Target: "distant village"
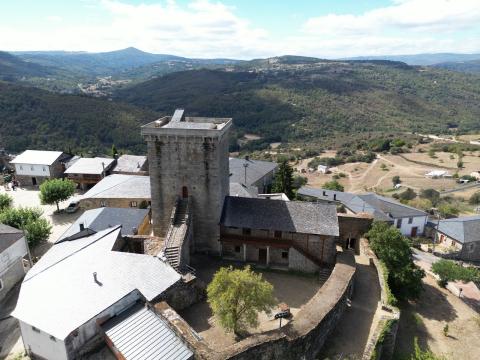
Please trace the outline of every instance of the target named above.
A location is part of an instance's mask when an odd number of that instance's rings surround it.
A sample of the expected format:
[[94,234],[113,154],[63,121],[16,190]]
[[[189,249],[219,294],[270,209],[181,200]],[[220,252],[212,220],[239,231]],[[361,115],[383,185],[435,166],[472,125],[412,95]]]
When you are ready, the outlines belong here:
[[[0,156],[0,166],[5,172],[2,192],[13,195],[34,190],[49,179],[69,179],[77,185],[77,193],[63,205],[65,214],[52,215],[52,219],[67,215],[62,233],[50,240],[51,248],[34,260],[22,230],[0,223],[0,301],[5,300],[14,289],[20,287],[11,316],[18,321],[24,351],[30,358],[59,360],[87,358],[101,349],[113,359],[273,359],[316,358],[335,331],[344,313],[355,299],[356,256],[367,256],[382,297],[378,299],[386,318],[398,319],[395,309],[387,303],[381,270],[376,268],[378,261],[363,237],[376,222],[388,223],[406,237],[434,245],[429,254],[473,264],[480,263],[480,215],[443,219],[391,198],[371,192],[345,192],[306,185],[299,188],[294,199],[281,192],[271,193],[272,185],[279,171],[279,163],[230,156],[227,143],[233,119],[189,117],[183,109],[143,126],[140,130],[149,150],[146,156],[128,155],[87,158],[69,155],[59,151],[27,150],[11,159],[4,151]],[[290,300],[281,301],[271,318],[261,323],[261,329],[246,338],[220,344],[218,338],[223,336],[198,327],[201,306],[205,303],[205,288],[211,278],[207,274],[213,267],[246,265],[269,271],[287,285],[291,273],[316,279],[311,296],[297,302],[291,289],[286,289]],[[379,339],[382,328],[380,323],[368,334],[369,344],[363,354],[371,354]],[[436,170],[424,176],[438,178],[451,176],[448,172]],[[330,168],[320,165],[304,171],[326,173]],[[384,355],[393,351],[384,345]]]

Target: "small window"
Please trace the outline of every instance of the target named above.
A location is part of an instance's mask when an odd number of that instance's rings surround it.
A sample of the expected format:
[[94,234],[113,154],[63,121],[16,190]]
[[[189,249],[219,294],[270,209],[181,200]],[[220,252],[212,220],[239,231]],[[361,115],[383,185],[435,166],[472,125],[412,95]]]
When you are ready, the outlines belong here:
[[276,231],[278,230],[274,231],[274,237],[277,238],[281,238],[282,236],[282,232],[280,231]]
[[46,167],[43,167],[43,172],[46,172]]
[[468,246],[468,250],[469,252],[473,252],[474,251],[474,247],[475,247],[474,243],[469,243]]
[[241,249],[241,247],[239,246],[235,246],[235,251],[236,253],[240,253]]
[[288,253],[289,255],[288,251],[282,251],[282,255],[281,253],[282,259],[288,259]]
[[3,289],[4,285],[3,286],[3,282],[0,278],[0,291]]
[[33,172],[34,168],[34,167],[32,166],[30,167]]
[[401,228],[402,224],[402,219],[398,219],[397,222],[397,226],[396,226],[399,230]]
[[413,217],[410,217],[408,220],[408,224],[412,224],[413,222]]
[[32,330],[35,332],[40,333],[41,331],[37,328],[34,326],[32,326]]
[[249,228],[243,228],[242,232],[244,236],[245,235],[249,235],[247,236],[251,235],[251,229]]
[[56,342],[56,338],[53,336],[48,337],[51,338],[49,339],[53,341]]
[[132,201],[130,204],[131,207],[137,207],[137,201]]
[[23,170],[23,166],[20,165],[19,169],[20,167],[20,170]]
[[106,207],[106,202],[102,200],[101,202],[100,200],[100,207]]

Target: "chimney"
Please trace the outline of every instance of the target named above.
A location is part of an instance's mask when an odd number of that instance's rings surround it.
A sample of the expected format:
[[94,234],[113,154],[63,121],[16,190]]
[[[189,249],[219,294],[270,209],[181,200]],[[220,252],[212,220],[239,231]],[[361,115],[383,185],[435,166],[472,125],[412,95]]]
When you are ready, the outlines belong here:
[[85,227],[83,223],[80,223],[79,225],[80,231],[84,231]]
[[98,283],[97,274],[97,272],[93,272],[93,276],[95,284],[96,283]]
[[333,200],[336,201],[336,194],[333,195]]
[[246,155],[245,158],[246,161],[249,161],[249,155]]
[[138,229],[135,227],[132,228],[132,233],[133,235],[137,235],[138,233]]

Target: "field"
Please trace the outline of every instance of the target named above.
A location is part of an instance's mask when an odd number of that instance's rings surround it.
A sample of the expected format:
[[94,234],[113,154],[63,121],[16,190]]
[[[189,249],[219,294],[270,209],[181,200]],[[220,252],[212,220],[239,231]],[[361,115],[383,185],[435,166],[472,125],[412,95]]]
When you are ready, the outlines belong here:
[[[468,205],[468,200],[475,192],[480,191],[480,185],[469,184],[465,185],[458,184],[454,178],[440,178],[436,179],[428,178],[424,175],[433,170],[443,170],[452,175],[458,172],[459,176],[468,175],[480,169],[480,152],[464,152],[462,169],[457,169],[458,155],[445,152],[437,152],[431,157],[428,152],[428,145],[421,145],[414,148],[412,152],[398,155],[384,154],[378,154],[377,159],[370,163],[349,163],[330,168],[331,173],[325,174],[308,170],[308,164],[313,158],[303,159],[293,165],[299,175],[304,176],[309,180],[307,186],[320,188],[327,182],[336,178],[339,183],[343,185],[346,191],[355,193],[370,192],[375,192],[390,196],[396,193],[400,193],[408,187],[418,193],[423,189],[433,188],[441,193],[447,191],[443,196],[449,195],[459,199],[466,206],[462,209],[462,213],[467,214],[473,213],[473,207]],[[402,186],[396,191],[393,187],[392,179],[395,175],[400,177]],[[320,157],[335,157],[335,151],[328,151],[320,155]]]

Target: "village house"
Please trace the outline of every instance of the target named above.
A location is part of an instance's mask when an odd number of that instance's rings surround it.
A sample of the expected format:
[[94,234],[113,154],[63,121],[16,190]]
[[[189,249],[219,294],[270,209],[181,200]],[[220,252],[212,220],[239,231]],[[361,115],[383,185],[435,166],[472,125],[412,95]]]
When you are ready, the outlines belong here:
[[[120,359],[130,358],[128,350],[122,347],[121,335],[115,332],[115,328],[127,333],[132,344],[139,341],[136,345],[138,350],[153,344],[165,351],[179,351],[179,359],[191,359],[192,353],[167,324],[166,320],[160,318],[143,304],[158,301],[171,288],[181,280],[181,276],[169,265],[155,256],[138,253],[125,252],[125,239],[120,236],[121,229],[117,226],[84,237],[58,242],[37,262],[27,274],[22,284],[17,304],[12,316],[18,319],[26,351],[31,358],[55,360],[82,358],[84,352],[106,342],[117,354]],[[141,338],[138,329],[153,335],[152,331],[157,330],[156,338]],[[141,320],[147,316],[151,321],[149,327]],[[129,323],[138,325],[137,330],[128,328]],[[152,358],[162,358],[154,354]]]
[[470,261],[480,261],[480,215],[475,215],[473,216],[468,216],[429,222],[428,225],[430,235],[435,241],[438,244],[446,250],[449,250],[455,254],[455,258],[459,260]]
[[385,197],[372,193],[359,194],[306,187],[302,187],[298,192],[299,195],[307,199],[318,201],[334,202],[341,205],[346,213],[360,214],[361,213],[367,213],[372,215],[374,220],[388,222],[398,228],[403,235],[411,237],[420,236],[424,234],[426,224],[428,217],[427,213],[412,207],[397,202],[390,198]]
[[151,231],[149,209],[101,207],[85,211],[59,238],[57,242],[62,241],[67,238],[70,238],[89,230],[92,234],[117,225],[121,225],[121,236],[136,235],[149,235]]
[[116,162],[116,159],[96,157],[94,158],[81,158],[74,162],[69,168],[64,171],[67,178],[73,181],[81,187],[79,188],[85,189],[96,184],[102,180],[105,176],[109,174]]
[[2,300],[5,296],[25,275],[25,268],[29,266],[29,255],[26,240],[22,231],[17,229],[0,223],[0,300]]
[[79,199],[80,207],[84,209],[91,209],[101,207],[105,207],[126,208],[130,207],[137,208],[146,208],[151,204],[150,177],[146,176],[113,174],[105,177],[82,196]]
[[288,201],[235,197],[226,197],[220,223],[220,241],[222,245],[222,258],[273,267],[305,272],[316,272],[322,267],[334,264],[336,255],[335,239],[339,236],[339,228],[335,205],[313,203],[309,202]]
[[248,187],[253,186],[257,188],[259,193],[267,193],[273,181],[278,164],[274,162],[256,160],[252,160],[248,156],[244,158],[229,158],[230,183],[239,183]]
[[111,172],[113,174],[138,175],[148,175],[148,164],[147,157],[145,156],[130,155],[126,154],[121,156],[118,158],[115,166]]
[[27,150],[17,156],[10,162],[15,168],[15,176],[21,185],[32,186],[40,185],[44,181],[48,179],[58,178],[62,177],[65,170],[65,163],[72,157],[59,151],[49,151]]

